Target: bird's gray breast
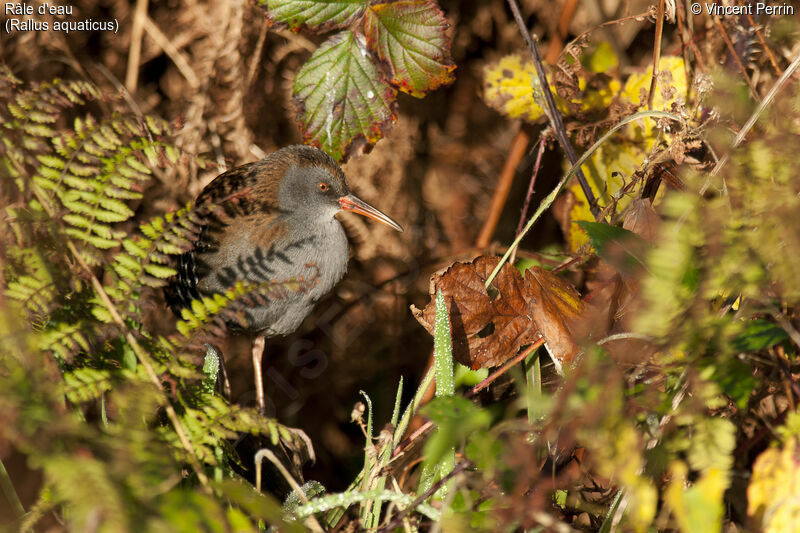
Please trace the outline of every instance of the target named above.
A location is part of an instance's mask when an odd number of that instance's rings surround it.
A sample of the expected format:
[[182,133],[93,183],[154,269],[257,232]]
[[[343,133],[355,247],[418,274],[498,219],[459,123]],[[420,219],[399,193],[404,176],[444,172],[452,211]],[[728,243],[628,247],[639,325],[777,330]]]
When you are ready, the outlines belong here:
[[[286,335],[297,329],[312,310],[316,302],[331,290],[345,274],[349,255],[346,235],[340,223],[333,218],[326,221],[286,220],[287,228],[277,239],[259,239],[259,230],[251,228],[251,234],[239,234],[230,243],[224,242],[212,253],[203,258],[211,268],[198,284],[198,291],[206,294],[223,291],[241,281],[254,284],[277,284],[274,291],[270,291],[266,302],[245,308],[246,329],[268,336]],[[311,286],[304,291],[283,290],[282,282],[302,280]]]

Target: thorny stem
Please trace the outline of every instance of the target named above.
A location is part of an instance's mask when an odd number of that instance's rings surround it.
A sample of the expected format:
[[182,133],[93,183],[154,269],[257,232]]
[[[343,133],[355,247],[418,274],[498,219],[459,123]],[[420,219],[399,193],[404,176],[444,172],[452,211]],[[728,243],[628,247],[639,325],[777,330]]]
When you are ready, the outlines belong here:
[[[570,163],[574,165],[577,158],[567,135],[561,114],[556,105],[551,91],[536,42],[531,36],[523,20],[516,0],[507,0],[519,29],[530,51],[544,98],[547,105],[545,111],[558,140]],[[582,172],[578,169],[578,180],[589,205],[592,214],[597,221],[600,216],[600,211],[592,190]]]
[[515,239],[485,282],[486,288],[490,285],[510,256],[513,250],[517,248],[524,237],[538,219],[553,203],[558,194],[570,179],[593,153],[617,131],[626,125],[642,118],[664,118],[676,121],[681,121],[681,117],[675,114],[663,111],[650,110],[636,113],[627,117],[613,127],[589,148],[572,167],[569,171],[559,182],[550,194],[544,199],[530,219],[523,230]]
[[[519,235],[522,230],[528,211],[531,199],[534,193],[534,189],[540,166],[545,147],[545,141],[543,136],[537,141],[538,147],[537,154],[528,188],[517,229],[516,230],[515,235]],[[516,256],[516,248],[512,253],[510,261],[514,264]]]

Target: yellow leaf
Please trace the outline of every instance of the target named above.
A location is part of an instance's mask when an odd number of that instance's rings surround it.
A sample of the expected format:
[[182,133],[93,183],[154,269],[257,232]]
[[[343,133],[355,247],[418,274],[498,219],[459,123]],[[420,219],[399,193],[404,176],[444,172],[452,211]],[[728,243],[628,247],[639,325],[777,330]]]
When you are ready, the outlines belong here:
[[535,73],[534,67],[531,61],[524,61],[519,54],[513,54],[502,58],[496,63],[487,65],[484,70],[484,99],[490,106],[512,118],[522,118],[531,122],[535,121],[543,115],[543,110],[533,99],[531,80]]
[[[616,209],[610,213],[621,212],[630,204],[635,196],[631,194],[619,194],[646,156],[646,152],[642,145],[628,140],[609,140],[606,144],[600,147],[582,167],[585,176],[600,206],[603,207],[612,202],[615,196],[619,196]],[[575,221],[595,221],[585,197],[577,180],[573,180],[568,188],[574,196],[575,201],[569,213],[569,229],[567,237],[569,247],[573,252],[588,242],[588,237],[582,228]]]
[[600,41],[590,53],[582,55],[581,62],[585,68],[597,73],[605,73],[618,67],[619,61],[610,44],[605,41]]
[[800,530],[800,463],[797,456],[798,449],[796,437],[785,442],[782,448],[771,448],[761,453],[754,463],[752,477],[747,490],[748,508],[748,515],[755,519],[765,533],[790,533]]
[[[512,118],[519,118],[531,122],[536,121],[544,115],[543,110],[534,100],[532,90],[532,81],[536,75],[535,69],[531,60],[518,54],[503,57],[498,62],[487,65],[484,70],[484,100],[493,108]],[[607,85],[587,91],[587,81],[580,77],[578,85],[583,94],[582,98],[573,102],[579,104],[583,111],[601,110],[609,106],[613,97],[620,91],[621,84],[613,78]],[[556,105],[563,114],[570,114],[566,101],[554,94]]]
[[[653,103],[653,109],[660,110],[669,110],[670,105],[679,97],[685,97],[687,89],[687,80],[683,59],[677,56],[663,56],[659,62],[659,81],[656,87]],[[652,64],[642,73],[634,73],[627,80],[620,96],[637,105],[646,105],[647,99],[652,77]],[[665,87],[675,89],[667,91],[672,93],[670,99],[665,99],[662,93]],[[665,85],[665,76],[669,81]]]
[[[620,213],[634,200],[634,194],[621,194],[620,192],[633,173],[643,162],[655,145],[657,134],[653,120],[631,123],[615,137],[600,147],[581,168],[601,208],[606,207],[616,196],[618,201],[614,212]],[[669,109],[679,96],[685,96],[687,85],[683,59],[666,55],[659,63],[661,73],[667,73],[657,86],[653,109]],[[588,242],[588,235],[574,222],[579,221],[594,221],[583,193],[577,181],[573,180],[567,189],[574,195],[575,201],[568,215],[568,229],[566,236],[570,250],[575,251]],[[637,105],[645,105],[652,75],[652,65],[642,73],[635,73],[628,78],[620,94],[621,98]],[[653,204],[658,204],[663,194],[663,186]],[[662,87],[670,93],[670,99],[663,98]]]
[[688,467],[681,461],[676,461],[670,467],[671,480],[665,495],[665,502],[672,512],[681,533],[702,533],[721,530],[724,511],[723,495],[729,484],[727,472],[717,468],[710,468],[703,473],[696,483],[690,485],[687,479],[688,473]]

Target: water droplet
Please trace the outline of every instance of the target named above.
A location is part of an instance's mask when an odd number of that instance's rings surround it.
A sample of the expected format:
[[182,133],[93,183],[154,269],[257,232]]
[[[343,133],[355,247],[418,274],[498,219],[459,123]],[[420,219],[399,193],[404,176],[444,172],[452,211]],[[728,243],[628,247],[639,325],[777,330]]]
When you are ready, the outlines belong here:
[[375,95],[373,91],[369,90],[371,91],[368,91],[366,96],[370,99],[374,98]]

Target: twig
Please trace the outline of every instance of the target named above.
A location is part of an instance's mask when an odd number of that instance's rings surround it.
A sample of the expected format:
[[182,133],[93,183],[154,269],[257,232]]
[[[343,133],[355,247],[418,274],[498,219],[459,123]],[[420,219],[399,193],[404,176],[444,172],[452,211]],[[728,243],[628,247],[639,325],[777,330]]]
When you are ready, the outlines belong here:
[[627,340],[631,339],[652,342],[653,338],[645,334],[634,332],[623,332],[621,333],[613,334],[606,337],[598,341],[595,343],[599,346],[606,343],[619,340]]
[[[778,323],[778,324],[787,334],[796,345],[800,348],[800,333],[786,317],[785,315],[776,309],[775,309],[771,311],[773,317]],[[800,399],[800,393],[797,398]]]
[[390,523],[378,530],[380,532],[392,531],[401,525],[404,519],[410,511],[414,509],[430,497],[437,490],[451,479],[472,465],[470,462],[465,460],[454,467],[453,470],[439,480],[409,505],[397,514]]
[[[268,459],[278,470],[287,482],[292,488],[300,501],[304,504],[308,504],[309,501],[302,489],[294,478],[271,450],[262,447],[255,455],[254,459],[256,470],[256,490],[261,493],[261,463],[264,458]],[[325,532],[319,523],[313,515],[306,518],[310,525],[310,530],[317,532]]]
[[760,116],[800,65],[800,52],[798,54],[776,82],[741,129],[734,140],[729,151],[723,155],[709,174],[704,184],[700,190],[700,195],[704,194],[710,185],[712,179],[721,169],[727,162],[732,151],[737,148],[755,124]]
[[193,89],[197,88],[201,85],[199,79],[187,60],[185,56],[158,27],[146,13],[144,15],[144,28],[147,33],[153,40],[167,55],[172,61]]
[[127,89],[130,93],[135,93],[137,86],[139,64],[141,57],[141,48],[144,29],[144,20],[147,16],[148,4],[148,0],[137,0],[135,8],[133,22],[131,30],[131,39],[127,67],[125,85]]
[[686,17],[685,20],[688,33],[690,38],[689,42],[695,55],[694,59],[701,71],[705,72],[707,71],[701,54],[696,44],[696,37],[694,33],[694,18],[690,13],[690,6],[691,0],[685,0],[683,13]]
[[[781,370],[785,375],[791,389],[791,391],[798,400],[800,400],[800,387],[795,379],[792,374],[788,364],[780,354],[775,354],[775,357]],[[787,394],[790,398],[791,400],[791,395]]]
[[556,197],[570,179],[593,153],[617,131],[629,123],[644,118],[666,118],[671,120],[680,121],[681,117],[675,114],[662,111],[651,110],[636,113],[627,117],[613,127],[589,148],[571,168],[569,172],[563,177],[551,192],[541,203],[536,211],[529,220],[522,232],[514,241],[503,256],[498,264],[487,279],[484,285],[489,286],[507,261],[513,251],[538,219],[553,203]]
[[659,67],[661,52],[661,45],[664,21],[664,12],[665,0],[659,0],[657,14],[655,35],[654,44],[653,59],[652,76],[647,103],[647,108],[652,109],[653,102],[659,74]]
[[510,191],[512,182],[519,164],[525,154],[529,141],[529,137],[522,126],[511,143],[511,147],[493,195],[488,217],[484,223],[476,242],[477,248],[485,248],[489,243],[498,223],[503,207]]
[[[535,184],[545,147],[544,136],[541,136],[537,142],[538,146],[538,150],[527,192],[518,225],[515,235],[519,235],[523,228],[529,207],[530,201],[534,193]],[[510,260],[512,264],[515,262],[517,248],[512,253]]]
[[[676,5],[676,19],[678,30],[678,34],[681,41],[681,51],[684,62],[684,68],[686,75],[686,79],[689,80],[693,79],[691,75],[692,68],[689,45],[688,47],[686,42],[691,43],[691,38],[687,39],[688,35],[683,26],[683,11],[680,5]],[[687,102],[688,100],[688,94],[692,87],[691,83],[687,83]]]
[[746,71],[746,69],[739,56],[730,38],[720,20],[719,17],[714,16],[713,19],[719,29],[731,55],[739,68],[742,75],[745,80],[754,99],[754,100],[759,101],[759,96],[751,80]]
[[[575,164],[577,158],[568,138],[561,114],[556,105],[549,85],[536,42],[531,36],[523,20],[516,0],[507,0],[519,29],[530,51],[537,74],[539,82],[546,104],[546,113],[551,123],[552,128],[562,148],[571,164]],[[592,214],[598,221],[600,211],[593,193],[582,171],[578,168],[577,179],[586,198]]]
[[258,40],[250,62],[245,80],[244,88],[249,89],[254,78],[259,64],[261,64],[261,57],[262,55],[268,28],[267,22],[263,21]]
[[625,16],[625,17],[601,23],[586,30],[581,33],[564,46],[559,57],[560,58],[570,47],[574,43],[579,42],[587,36],[598,30],[614,25],[620,25],[633,20],[638,21],[643,19],[649,15],[649,10],[637,14]]
[[464,395],[469,398],[475,395],[479,392],[487,387],[514,366],[524,360],[536,350],[544,344],[544,338],[540,338],[524,350],[508,361],[501,367],[471,389]]

